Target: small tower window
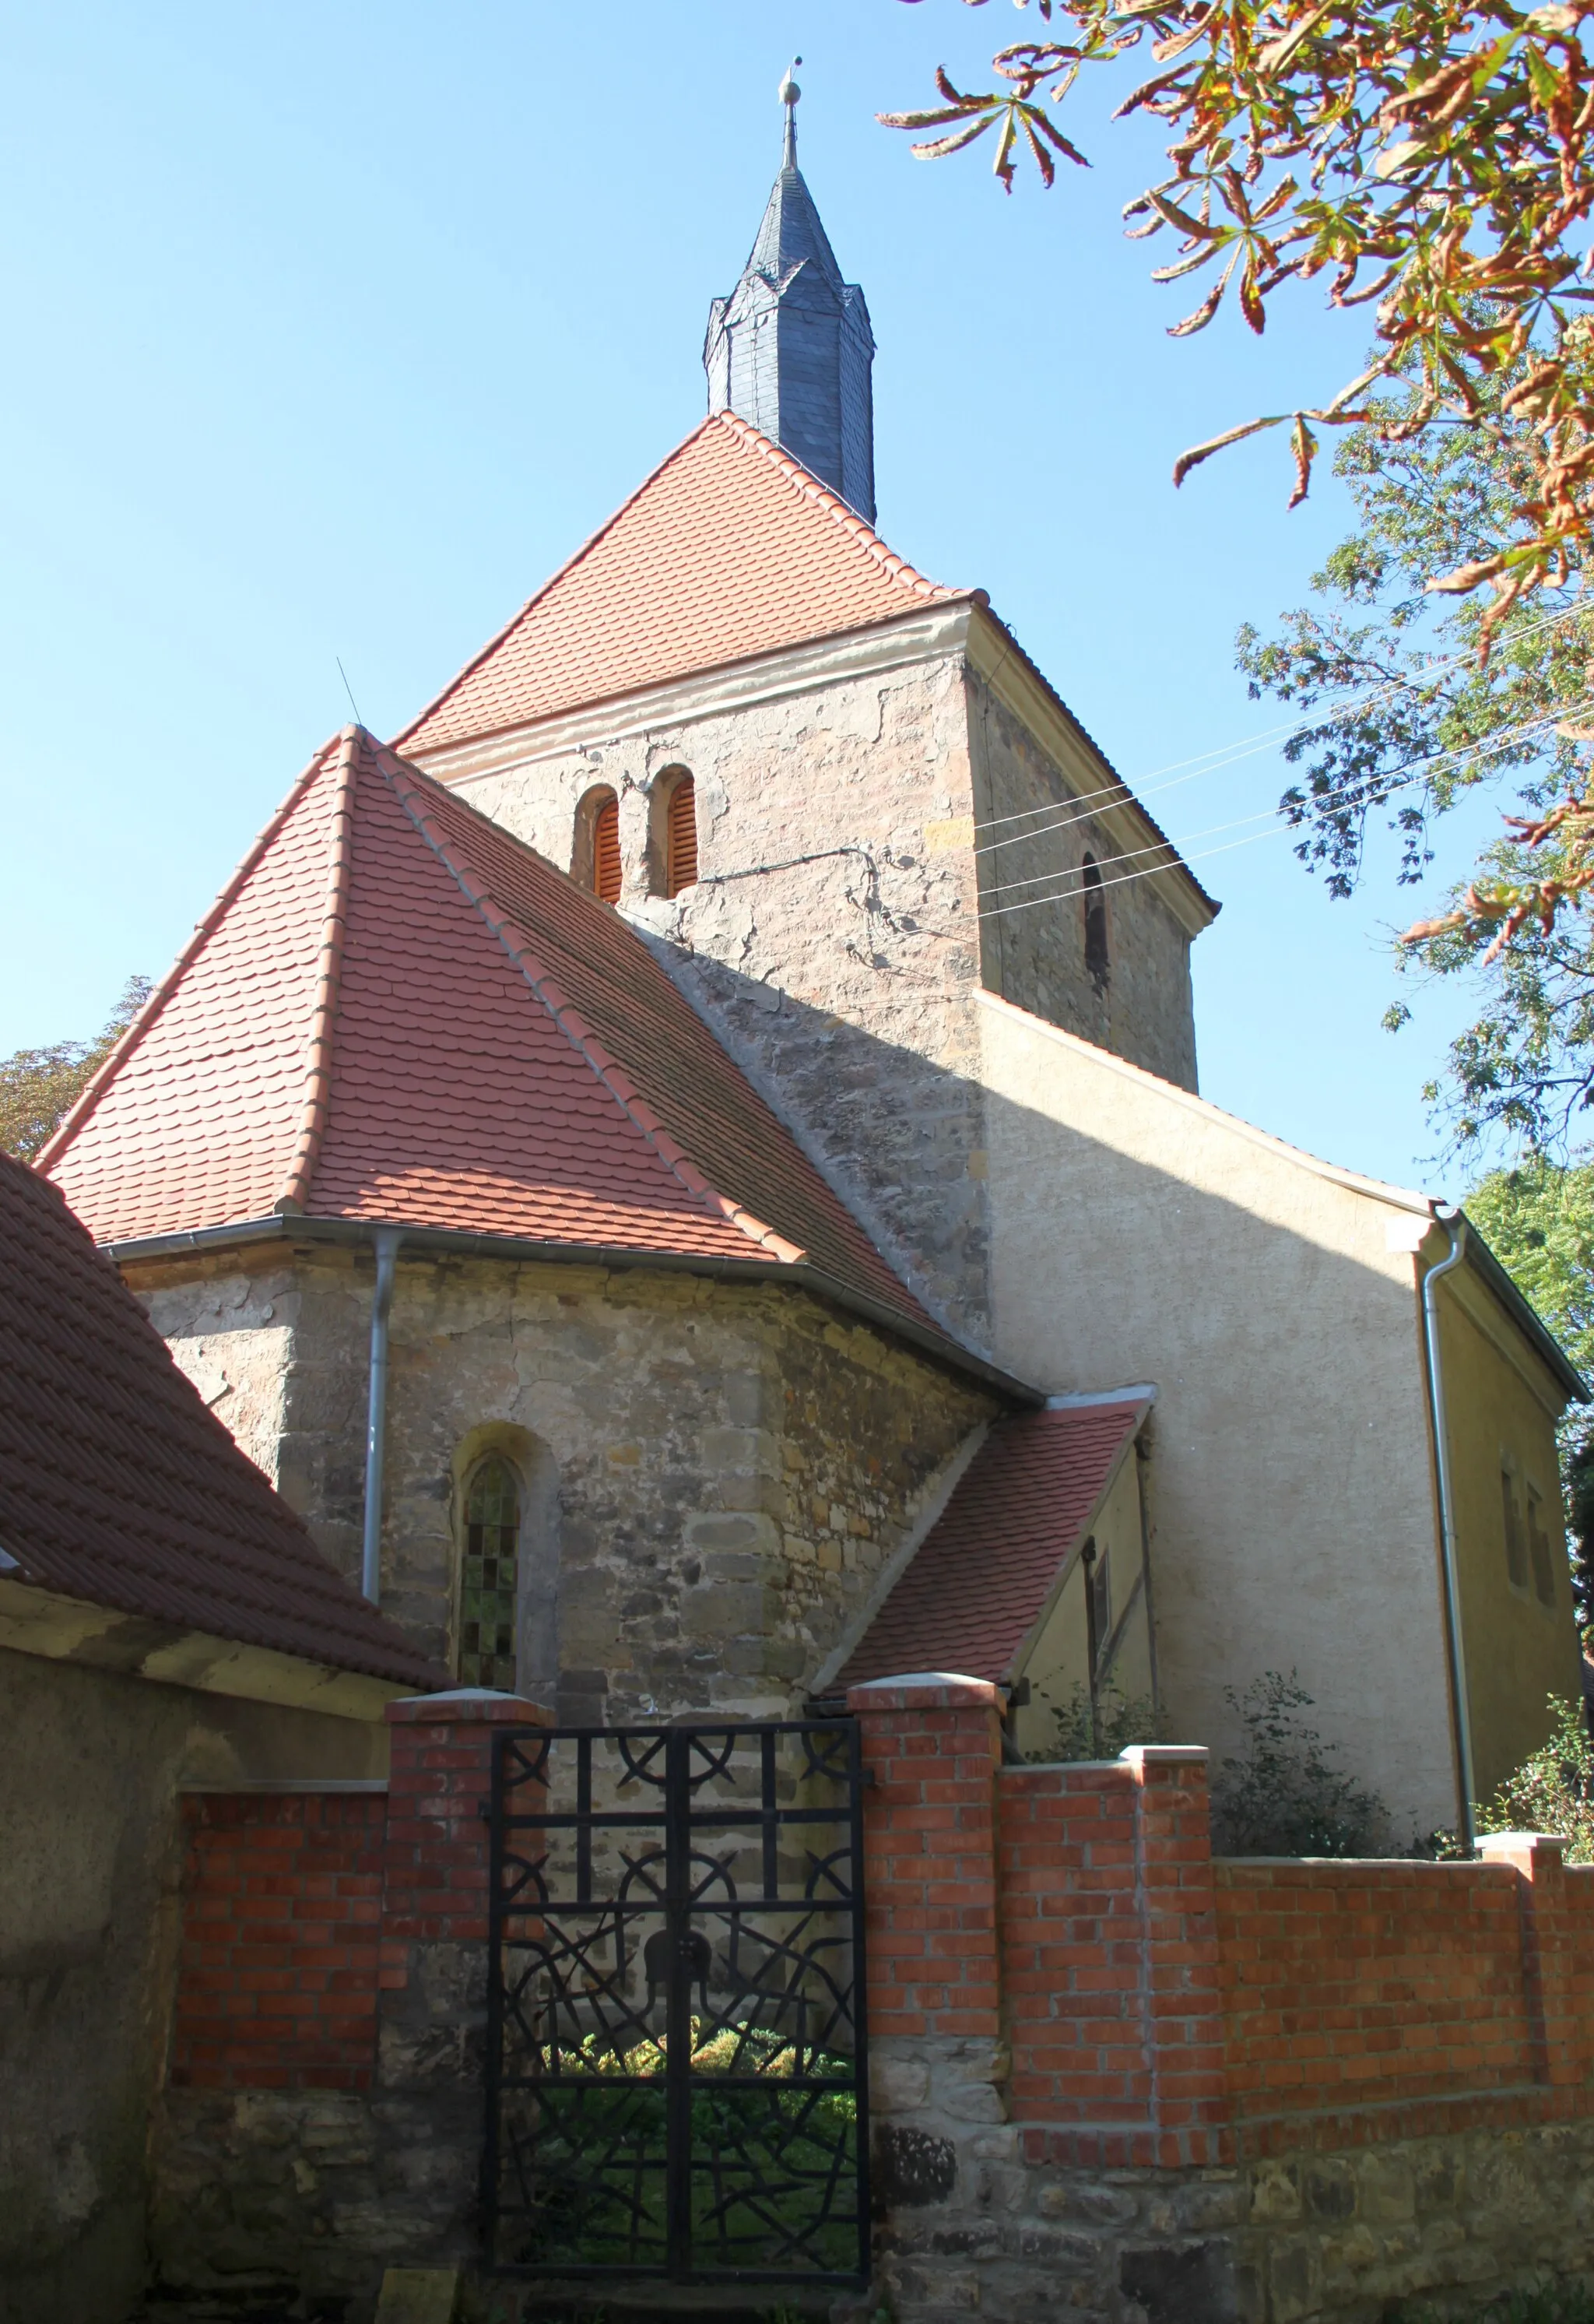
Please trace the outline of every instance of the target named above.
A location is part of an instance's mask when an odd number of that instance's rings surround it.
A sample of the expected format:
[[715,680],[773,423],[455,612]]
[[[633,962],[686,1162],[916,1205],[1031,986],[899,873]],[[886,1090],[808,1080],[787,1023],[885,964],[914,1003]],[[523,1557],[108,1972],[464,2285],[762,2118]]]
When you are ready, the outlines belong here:
[[465,1536],[461,1573],[458,1674],[460,1684],[515,1691],[521,1498],[517,1476],[503,1457],[494,1454],[484,1461],[472,1474],[466,1496]]
[[619,839],[619,805],[615,792],[606,786],[595,788],[585,795],[577,811],[573,876],[606,903],[618,904],[622,893],[622,875]]
[[1099,993],[1104,991],[1109,981],[1110,968],[1107,914],[1101,874],[1093,856],[1088,853],[1083,859],[1083,889],[1085,966]]
[[673,898],[697,880],[697,836],[694,779],[689,772],[683,771],[676,779],[668,795],[666,819],[666,894]]

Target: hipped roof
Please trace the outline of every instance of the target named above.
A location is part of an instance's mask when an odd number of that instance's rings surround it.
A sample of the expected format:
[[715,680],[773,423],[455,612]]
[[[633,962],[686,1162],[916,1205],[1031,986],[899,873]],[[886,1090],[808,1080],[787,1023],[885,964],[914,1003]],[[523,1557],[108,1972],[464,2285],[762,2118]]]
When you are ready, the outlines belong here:
[[972,595],[928,580],[890,549],[869,524],[797,461],[733,412],[707,417],[395,741],[395,746],[419,756],[579,706]]
[[833,1684],[834,1691],[893,1675],[939,1669],[999,1683],[1016,1676],[1023,1648],[1033,1640],[1065,1566],[1089,1530],[1150,1406],[1145,1398],[1042,1409],[994,1425],[928,1534],[898,1579]]
[[710,1268],[736,1260],[799,1265],[955,1352],[635,933],[619,916],[513,836],[355,726],[319,752],[152,1000],[41,1158],[99,1240],[119,1244],[284,1215],[462,1231],[607,1252],[668,1255]]
[[425,1691],[444,1678],[321,1557],[299,1517],[243,1453],[175,1363],[160,1334],[51,1185],[14,1157],[0,1154],[0,1577],[168,1627],[259,1647]]

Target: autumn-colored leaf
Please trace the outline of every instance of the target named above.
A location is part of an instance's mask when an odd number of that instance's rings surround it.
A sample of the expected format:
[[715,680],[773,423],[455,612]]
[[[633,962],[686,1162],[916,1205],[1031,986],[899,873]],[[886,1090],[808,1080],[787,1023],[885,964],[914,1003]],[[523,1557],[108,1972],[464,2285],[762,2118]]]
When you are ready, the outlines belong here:
[[1175,486],[1181,485],[1189,473],[1196,466],[1216,453],[1250,436],[1280,424],[1287,415],[1279,414],[1258,419],[1229,430],[1181,455],[1175,464],[1172,479]]

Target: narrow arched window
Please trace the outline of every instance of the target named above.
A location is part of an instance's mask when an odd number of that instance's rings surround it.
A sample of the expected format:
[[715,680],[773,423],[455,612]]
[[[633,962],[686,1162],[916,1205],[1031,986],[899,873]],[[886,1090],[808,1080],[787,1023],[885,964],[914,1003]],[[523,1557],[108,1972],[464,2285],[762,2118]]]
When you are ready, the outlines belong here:
[[685,770],[675,780],[668,795],[666,819],[666,894],[673,898],[697,880],[697,836],[694,779]]
[[622,891],[622,877],[619,836],[619,803],[614,790],[604,785],[587,792],[577,808],[573,876],[606,903],[618,904]]
[[465,1499],[465,1536],[461,1573],[458,1674],[461,1685],[493,1688],[513,1692],[516,1686],[516,1621],[519,1588],[519,1552],[521,1512],[519,1481],[509,1462],[495,1453],[484,1460],[471,1476]]
[[1109,980],[1110,969],[1107,913],[1101,874],[1093,856],[1087,853],[1083,865],[1083,890],[1085,966],[1099,992],[1104,990]]

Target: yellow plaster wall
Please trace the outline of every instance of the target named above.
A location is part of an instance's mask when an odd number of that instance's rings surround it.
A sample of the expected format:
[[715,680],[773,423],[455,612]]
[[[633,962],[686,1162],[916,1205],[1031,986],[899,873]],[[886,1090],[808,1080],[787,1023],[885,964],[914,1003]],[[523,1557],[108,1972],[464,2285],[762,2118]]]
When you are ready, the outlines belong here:
[[[1562,1393],[1477,1278],[1458,1272],[1435,1286],[1453,1492],[1462,1633],[1476,1789],[1483,1799],[1547,1737],[1550,1693],[1577,1701],[1580,1686],[1580,1650],[1572,1614],[1554,1440]],[[1553,1607],[1540,1602],[1530,1562],[1526,1589],[1515,1588],[1509,1575],[1500,1474],[1503,1458],[1516,1469],[1525,1548],[1526,1486],[1536,1486],[1550,1544]],[[1443,1256],[1437,1235],[1426,1256]]]
[[[1149,1698],[1153,1693],[1151,1643],[1147,1591],[1134,1591],[1144,1564],[1139,1462],[1131,1449],[1092,1529],[1098,1554],[1110,1558],[1112,1627],[1122,1626],[1113,1657],[1101,1673],[1101,1685],[1128,1698]],[[1024,1757],[1046,1757],[1052,1753],[1056,1738],[1055,1711],[1068,1705],[1075,1689],[1088,1683],[1088,1620],[1083,1560],[1076,1552],[1061,1588],[1018,1674],[1029,1679],[1029,1700],[1014,1712],[1013,1734]]]

